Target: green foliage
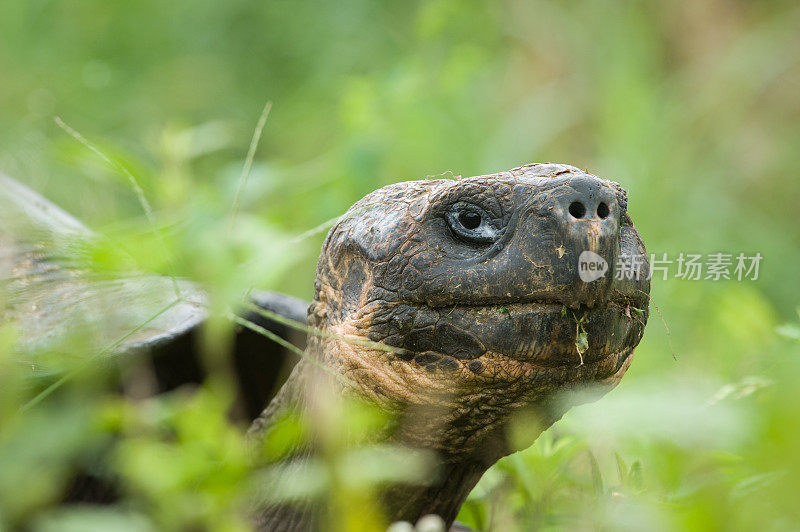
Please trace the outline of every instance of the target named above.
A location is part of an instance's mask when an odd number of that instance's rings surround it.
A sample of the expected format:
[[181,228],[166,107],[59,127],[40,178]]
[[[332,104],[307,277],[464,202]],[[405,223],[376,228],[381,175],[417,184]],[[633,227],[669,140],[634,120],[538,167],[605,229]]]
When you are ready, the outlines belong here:
[[[215,378],[199,387],[145,400],[152,381],[147,368],[126,367],[120,399],[102,353],[89,350],[89,334],[78,324],[56,349],[22,360],[11,346],[23,332],[0,324],[0,529],[29,525],[32,530],[246,530],[248,503],[297,441],[326,423],[296,418],[278,426],[253,458],[242,428],[227,420],[232,395],[227,356],[232,328],[224,313],[252,286],[311,298],[316,255],[327,223],[361,196],[384,184],[407,179],[483,174],[544,160],[570,163],[622,183],[629,192],[629,211],[652,253],[761,253],[764,257],[758,282],[653,280],[653,294],[670,334],[651,305],[651,323],[621,386],[599,402],[575,409],[527,449],[502,460],[484,476],[464,506],[459,519],[483,530],[587,529],[638,530],[790,530],[798,527],[800,372],[798,205],[800,150],[797,47],[800,10],[789,0],[665,2],[491,2],[350,0],[336,3],[186,0],[125,2],[36,0],[0,6],[0,170],[34,187],[97,230],[100,236],[80,251],[84,265],[109,278],[132,269],[189,279],[207,286],[214,318],[205,331],[207,363]],[[323,429],[330,448],[290,489],[331,499],[333,529],[377,529],[385,524],[371,512],[371,489],[393,471],[389,450],[366,445],[345,452],[343,443],[381,425],[381,418],[359,407],[344,407],[325,422],[353,422],[346,431]],[[97,477],[122,479],[121,499],[108,507],[59,506],[76,472],[90,466]],[[231,216],[253,129],[267,99],[274,104],[235,217]],[[83,136],[108,162],[55,124],[55,115]],[[425,458],[403,456],[410,475],[419,475]],[[513,428],[521,440],[533,429],[524,418]],[[131,176],[153,210],[149,220]]]

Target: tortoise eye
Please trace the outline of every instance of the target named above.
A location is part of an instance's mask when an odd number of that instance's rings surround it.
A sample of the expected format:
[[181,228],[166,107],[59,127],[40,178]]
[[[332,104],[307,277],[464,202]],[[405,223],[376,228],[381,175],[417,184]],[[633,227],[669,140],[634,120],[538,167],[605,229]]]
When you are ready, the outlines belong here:
[[469,243],[483,245],[489,244],[495,241],[498,236],[498,230],[491,221],[490,217],[481,209],[473,205],[456,204],[445,216],[452,232],[461,240]]
[[478,228],[483,222],[483,218],[479,213],[468,211],[463,211],[458,214],[458,219],[462,226],[468,230],[474,230]]

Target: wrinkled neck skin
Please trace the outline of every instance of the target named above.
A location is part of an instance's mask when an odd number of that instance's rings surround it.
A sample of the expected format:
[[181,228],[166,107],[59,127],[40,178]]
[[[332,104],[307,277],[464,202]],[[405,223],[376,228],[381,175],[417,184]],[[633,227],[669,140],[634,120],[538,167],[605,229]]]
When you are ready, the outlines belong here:
[[[486,470],[499,459],[515,451],[506,436],[511,415],[523,408],[535,418],[534,427],[525,427],[528,440],[517,444],[529,446],[540,433],[562,416],[567,407],[553,400],[555,390],[563,388],[563,380],[579,382],[582,370],[593,378],[608,364],[604,360],[569,369],[552,379],[549,372],[537,372],[530,368],[512,368],[507,371],[519,373],[518,385],[491,376],[475,382],[466,382],[438,372],[429,372],[405,361],[395,353],[370,344],[365,330],[370,330],[374,315],[367,304],[363,310],[345,314],[334,312],[326,303],[324,286],[309,311],[309,323],[324,333],[310,339],[305,359],[296,366],[287,382],[250,430],[255,436],[268,434],[270,426],[288,410],[313,418],[320,389],[328,388],[335,397],[352,396],[369,401],[391,415],[392,421],[375,439],[383,443],[398,444],[408,448],[432,453],[437,463],[422,485],[395,484],[384,487],[378,495],[384,518],[391,522],[400,520],[414,522],[425,514],[438,514],[450,526],[467,496]],[[257,521],[260,530],[306,530],[319,528],[319,519],[324,519],[324,507],[310,503],[291,506],[275,505],[262,510]],[[626,354],[607,371],[609,388],[618,382],[631,360]],[[296,450],[288,460],[301,460],[314,454],[314,441]],[[530,379],[538,380],[539,386],[531,388]]]
[[[455,442],[443,439],[436,443],[429,434],[445,435],[456,430],[469,430],[459,424],[470,422],[462,416],[455,416],[440,407],[428,409],[415,405],[406,408],[394,404],[394,422],[392,428],[375,437],[383,443],[399,443],[411,449],[433,452],[434,464],[421,485],[396,484],[383,487],[377,494],[383,517],[389,522],[402,521],[415,522],[424,515],[435,514],[441,516],[449,528],[467,496],[487,469],[499,459],[511,452],[504,435],[504,419],[497,415],[487,419],[488,430],[476,427],[471,445],[462,451],[451,451],[464,437]],[[308,411],[313,409],[311,396],[322,386],[330,386],[341,394],[354,394],[362,398],[370,395],[326,375],[315,365],[304,359],[295,368],[290,378],[264,413],[254,424],[251,431],[260,435],[268,434],[270,426],[289,409],[303,416],[314,417]],[[325,519],[325,508],[320,504],[305,502],[294,505],[273,505],[260,511],[257,520],[258,530],[283,531],[303,531],[323,528],[319,523]],[[314,441],[295,449],[287,460],[303,460],[314,455]],[[537,437],[546,427],[541,426],[535,433]],[[443,417],[449,418],[450,423],[440,424]]]
[[[415,522],[421,517],[428,514],[437,514],[443,518],[449,528],[467,496],[487,469],[500,458],[510,452],[499,430],[485,436],[486,445],[483,451],[456,455],[434,449],[435,463],[421,485],[396,484],[383,487],[377,494],[383,518],[388,522],[402,521]],[[323,503],[309,502],[291,505],[276,504],[260,510],[256,522],[258,530],[281,531],[303,531],[321,529],[326,513]],[[281,415],[284,408],[301,409],[305,408],[306,385],[315,378],[307,380],[307,376],[319,372],[317,368],[303,360],[295,369],[292,380],[283,388],[268,412],[257,421],[253,429],[263,434],[268,433],[271,423]],[[384,443],[400,442],[412,449],[431,450],[423,445],[414,445],[401,428],[393,433],[379,436]],[[312,441],[309,446],[295,449],[290,460],[303,460],[314,454]],[[350,392],[339,385],[343,393]]]

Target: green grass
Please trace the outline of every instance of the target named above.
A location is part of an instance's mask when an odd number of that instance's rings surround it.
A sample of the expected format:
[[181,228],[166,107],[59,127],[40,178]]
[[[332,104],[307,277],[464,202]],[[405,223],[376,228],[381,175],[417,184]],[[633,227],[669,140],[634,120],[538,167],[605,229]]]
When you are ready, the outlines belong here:
[[[0,6],[0,171],[28,184],[97,230],[102,238],[87,251],[86,262],[106,276],[134,269],[196,281],[209,287],[211,309],[219,315],[250,288],[276,289],[309,299],[323,228],[363,195],[384,184],[442,174],[476,175],[543,160],[570,163],[621,183],[629,191],[629,210],[651,253],[762,253],[759,281],[654,280],[652,293],[670,333],[654,311],[627,377],[603,400],[575,409],[527,450],[504,459],[485,476],[462,511],[461,520],[483,529],[786,530],[798,528],[800,408],[799,276],[800,145],[797,48],[800,11],[791,1],[597,2],[574,0],[559,2],[385,2],[358,0],[336,3],[185,0],[124,3],[37,0]],[[193,392],[140,401],[113,394],[103,364],[85,363],[87,338],[71,335],[58,353],[39,353],[34,382],[11,348],[17,331],[3,325],[0,329],[0,529],[27,523],[40,530],[181,530],[193,525],[218,530],[246,530],[245,505],[260,471],[244,458],[242,429],[224,421],[231,394],[223,360],[207,360],[222,376]],[[123,499],[112,507],[68,509],[56,506],[69,474],[110,448],[105,470],[126,479]],[[223,318],[208,326],[209,353],[228,345],[231,330]],[[55,392],[21,412],[43,389],[66,371],[70,376]],[[344,499],[337,502],[344,528],[360,526]],[[252,137],[267,100],[273,104],[260,139]]]

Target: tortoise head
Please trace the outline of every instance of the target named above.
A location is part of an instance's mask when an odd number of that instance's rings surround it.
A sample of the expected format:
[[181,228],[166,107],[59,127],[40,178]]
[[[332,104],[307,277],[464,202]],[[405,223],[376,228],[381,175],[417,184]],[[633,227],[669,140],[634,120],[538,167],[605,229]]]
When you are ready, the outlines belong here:
[[[330,232],[324,244],[318,266],[315,299],[309,312],[310,324],[334,334],[333,339],[320,340],[326,364],[349,377],[361,394],[390,408],[436,411],[404,432],[408,440],[444,451],[463,452],[504,423],[515,409],[528,405],[550,408],[555,393],[575,385],[598,383],[614,386],[626,371],[647,319],[649,285],[644,246],[627,213],[626,193],[619,185],[565,165],[533,164],[502,173],[455,180],[430,180],[401,183],[381,188],[357,202]],[[564,412],[550,412],[551,422]],[[374,342],[393,348],[381,350]]]

